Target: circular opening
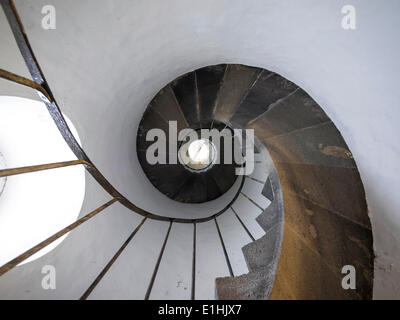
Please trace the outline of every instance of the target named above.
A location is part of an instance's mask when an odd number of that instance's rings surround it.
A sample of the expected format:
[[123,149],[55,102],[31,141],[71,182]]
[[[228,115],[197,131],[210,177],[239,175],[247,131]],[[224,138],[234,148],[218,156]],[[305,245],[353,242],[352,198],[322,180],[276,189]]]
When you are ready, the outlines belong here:
[[197,172],[206,170],[212,167],[216,160],[217,156],[217,151],[215,146],[213,142],[207,139],[200,139],[193,141],[187,146],[187,143],[180,148],[179,155],[180,161],[189,169]]
[[[4,264],[30,248],[76,220],[80,212],[85,193],[85,170],[83,166],[71,166],[67,167],[9,176],[4,187],[5,180],[0,178],[0,191],[2,190],[0,198],[0,243],[8,243],[0,247],[0,265]],[[0,150],[4,158],[0,157],[0,168],[15,168],[50,163],[72,160],[76,158],[62,137],[43,103],[35,100],[6,96],[0,96]],[[21,263],[32,261],[47,253],[63,241],[67,234],[52,243]],[[79,137],[73,123],[64,115],[68,125],[79,142]]]

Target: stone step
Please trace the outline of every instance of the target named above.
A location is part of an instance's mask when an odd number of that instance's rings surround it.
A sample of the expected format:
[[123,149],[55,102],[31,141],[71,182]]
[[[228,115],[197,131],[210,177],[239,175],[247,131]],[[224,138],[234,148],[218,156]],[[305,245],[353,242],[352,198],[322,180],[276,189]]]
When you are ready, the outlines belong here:
[[192,279],[193,238],[193,232],[194,228],[192,224],[173,223],[170,232],[165,248],[149,299],[161,300],[168,300],[172,299],[187,300],[191,299]]
[[267,268],[259,269],[237,277],[216,278],[216,284],[217,298],[221,300],[264,300],[268,298],[273,286],[275,275],[273,269]]
[[261,70],[257,68],[248,67],[240,65],[228,65],[218,96],[213,115],[214,119],[224,122],[228,122],[232,117],[236,111],[245,95],[255,82]]
[[177,121],[177,129],[179,133],[183,129],[188,127],[188,124],[172,89],[170,85],[165,86],[153,99],[150,104],[150,108],[155,110],[167,121]]
[[194,72],[190,72],[182,76],[171,83],[171,87],[175,95],[177,101],[189,126],[194,125],[200,122],[198,103],[196,88],[196,76]]
[[259,269],[264,268],[274,262],[279,258],[280,243],[283,231],[283,222],[276,224],[265,233],[262,237],[255,241],[248,244],[242,248],[245,259],[249,270],[254,271]]
[[260,209],[245,197],[243,195],[239,195],[236,201],[232,204],[232,208],[236,213],[242,221],[251,234],[256,240],[263,236],[265,232],[260,226],[257,222],[256,219],[262,212]]
[[271,202],[271,201],[266,198],[262,193],[264,186],[258,182],[255,181],[247,177],[246,176],[245,181],[241,193],[251,201],[260,207],[261,211],[268,207]]
[[217,97],[225,72],[227,66],[224,64],[201,68],[195,71],[196,77],[196,86],[198,95],[198,99],[200,116],[201,121],[203,122],[212,120],[212,115],[215,105]]
[[241,249],[245,245],[251,242],[252,240],[237,218],[234,214],[232,210],[228,210],[228,211],[218,217],[217,220],[226,249],[233,272],[234,276],[236,276],[247,273],[248,269]]
[[281,135],[303,128],[305,128],[329,121],[329,118],[313,99],[302,89],[298,88],[294,92],[270,107],[267,112],[264,113],[249,123],[246,127],[255,129],[255,134],[260,141],[270,137]]
[[254,162],[254,169],[252,173],[251,172],[250,177],[262,183],[264,183],[267,181],[268,175],[269,174],[267,169],[264,163],[256,162]]
[[216,298],[215,283],[215,278],[229,276],[229,271],[223,249],[218,234],[216,226],[214,221],[208,221],[208,222],[196,224],[196,257],[195,280],[195,299],[204,299],[211,300]]
[[249,91],[232,118],[231,117],[231,122],[243,127],[252,120],[264,113],[272,104],[293,92],[297,87],[296,85],[278,75],[264,69],[256,82]]

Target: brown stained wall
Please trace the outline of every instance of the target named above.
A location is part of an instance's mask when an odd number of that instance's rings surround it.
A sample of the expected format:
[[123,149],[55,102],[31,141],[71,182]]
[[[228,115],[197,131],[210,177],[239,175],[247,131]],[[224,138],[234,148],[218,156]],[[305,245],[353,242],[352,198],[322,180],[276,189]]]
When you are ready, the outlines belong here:
[[[254,82],[248,81],[247,89],[238,84],[241,77],[233,65],[229,65],[227,70],[229,77],[225,77],[218,101],[230,96],[224,88],[230,86],[240,99],[235,99],[239,104],[217,105],[216,117],[242,127],[254,129],[255,135],[269,151],[278,173],[282,189],[284,208],[284,234],[279,266],[271,299],[372,299],[373,263],[374,259],[372,233],[363,185],[352,154],[337,128],[323,110],[305,91],[283,78],[266,70],[260,69]],[[353,265],[356,270],[356,290],[344,290],[341,285],[344,276],[341,272],[343,265]],[[253,69],[248,69],[248,79],[255,75]],[[263,215],[261,219],[266,219],[268,215]]]
[[[372,299],[373,263],[374,258],[371,227],[362,183],[355,163],[340,133],[315,102],[301,91],[301,99],[296,99],[290,104],[276,106],[247,126],[255,129],[256,136],[264,137],[263,142],[272,156],[280,178],[283,196],[285,217],[283,243],[277,275],[270,299]],[[344,265],[353,265],[356,270],[356,290],[344,290],[341,285],[343,275],[340,271]]]

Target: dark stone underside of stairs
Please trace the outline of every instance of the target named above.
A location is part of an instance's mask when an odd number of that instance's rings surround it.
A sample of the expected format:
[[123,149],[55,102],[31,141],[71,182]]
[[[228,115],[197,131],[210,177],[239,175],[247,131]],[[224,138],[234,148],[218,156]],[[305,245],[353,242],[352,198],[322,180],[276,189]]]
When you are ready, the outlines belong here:
[[[202,121],[220,121],[234,128],[254,129],[255,135],[269,152],[277,169],[269,178],[262,191],[263,195],[272,200],[271,205],[255,219],[267,234],[242,249],[249,268],[249,273],[235,277],[218,278],[216,282],[217,296],[222,299],[266,299],[271,291],[270,298],[313,299],[367,299],[372,296],[373,264],[372,234],[363,186],[353,156],[340,133],[321,108],[308,94],[291,82],[268,70],[238,65],[217,65],[203,68],[184,75],[165,87],[151,103],[147,115],[153,118],[139,129],[138,140],[144,137],[147,130],[157,124],[162,128],[171,120],[177,120],[179,128],[188,127],[199,127]],[[153,170],[148,175],[151,182],[155,181],[169,190],[169,196],[178,197],[179,193],[191,201],[198,201],[190,190],[203,193],[205,198],[218,190],[222,191],[230,185],[223,178],[230,174],[230,168],[222,168],[211,175],[196,179],[172,167],[151,169],[142,164],[144,170]],[[340,266],[345,264],[353,264],[357,272],[357,290],[343,290],[340,285],[342,276]],[[179,183],[171,184],[164,182],[172,171]],[[283,230],[284,239],[277,274],[276,270]],[[138,150],[144,150],[149,143],[137,141]],[[283,229],[283,203],[287,216]],[[277,276],[274,287],[271,293],[275,272]],[[144,156],[138,151],[139,159]]]
[[[224,164],[223,156],[224,152],[224,142],[220,143],[219,155],[220,163],[215,165],[210,169],[204,172],[192,172],[180,164],[149,164],[146,159],[146,150],[155,142],[146,140],[146,136],[149,130],[157,128],[165,132],[165,141],[169,140],[169,121],[177,121],[178,132],[183,129],[188,128],[195,129],[206,128],[224,129],[226,124],[213,120],[213,112],[224,76],[228,65],[218,65],[199,69],[182,76],[166,86],[154,97],[145,112],[138,129],[137,144],[138,157],[142,167],[150,181],[159,191],[178,202],[198,203],[212,200],[220,196],[230,189],[236,180],[235,170],[236,166],[232,164]],[[167,162],[173,150],[169,150],[168,143],[164,152]]]

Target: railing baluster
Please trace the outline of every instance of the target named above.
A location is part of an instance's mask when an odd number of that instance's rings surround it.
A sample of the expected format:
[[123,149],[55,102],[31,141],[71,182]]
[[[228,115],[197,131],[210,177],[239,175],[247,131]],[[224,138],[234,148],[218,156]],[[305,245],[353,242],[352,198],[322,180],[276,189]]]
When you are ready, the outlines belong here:
[[87,298],[101,280],[111,267],[113,264],[115,262],[122,252],[130,242],[135,235],[139,230],[144,223],[147,218],[145,217],[141,222],[134,230],[121,247],[112,258],[100,273],[90,286],[81,297],[80,300],[86,300]]
[[144,299],[147,300],[149,299],[151,292],[159,267],[161,261],[165,248],[173,222],[171,220],[169,226],[169,227],[164,241],[154,270],[149,286]]
[[42,90],[42,89],[41,85],[31,80],[24,77],[20,76],[8,71],[1,69],[0,70],[0,78],[14,82],[31,88],[37,90]]
[[194,229],[193,230],[193,249],[192,268],[192,281],[191,296],[191,300],[195,300],[195,288],[196,270],[196,222],[194,222],[193,225]]
[[71,224],[38,244],[20,255],[7,263],[0,267],[0,276],[4,274],[13,268],[17,265],[31,256],[42,249],[62,236],[67,233],[71,231],[83,223],[87,221],[96,215],[115,202],[120,199],[114,198],[108,202]]
[[22,24],[18,15],[13,1],[9,0],[1,0],[0,2],[2,6],[7,19],[12,31],[17,44],[22,55],[25,61],[32,78],[36,83],[41,84],[45,82],[43,74],[35,57],[31,48]]
[[15,175],[34,172],[52,169],[83,164],[84,165],[90,165],[89,163],[83,160],[72,160],[74,161],[69,161],[52,163],[39,165],[30,166],[14,168],[4,169],[0,170],[0,177],[12,176]]

